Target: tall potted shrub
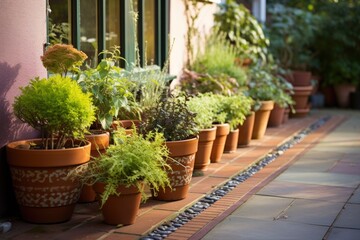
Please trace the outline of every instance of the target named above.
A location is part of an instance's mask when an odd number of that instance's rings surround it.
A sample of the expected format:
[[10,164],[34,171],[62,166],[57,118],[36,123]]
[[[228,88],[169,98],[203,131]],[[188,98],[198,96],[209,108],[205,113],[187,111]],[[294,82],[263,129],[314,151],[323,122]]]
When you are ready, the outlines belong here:
[[192,176],[195,159],[195,155],[198,147],[198,129],[195,120],[195,114],[188,109],[187,103],[187,99],[181,98],[172,95],[170,96],[166,96],[151,108],[146,109],[143,113],[140,128],[141,132],[145,134],[149,132],[158,132],[163,133],[166,140],[165,144],[168,148],[170,153],[167,162],[172,169],[167,172],[170,179],[171,187],[167,187],[154,192],[154,197],[159,200],[165,200],[167,201],[178,200],[186,198]]
[[81,190],[81,185],[77,178],[67,178],[68,172],[76,167],[89,161],[91,144],[82,139],[85,129],[89,127],[94,120],[94,108],[89,94],[84,94],[77,83],[69,78],[55,75],[47,79],[36,78],[30,81],[29,85],[21,89],[21,94],[15,100],[13,105],[15,115],[22,121],[40,131],[42,138],[12,142],[7,145],[7,158],[11,170],[15,194],[24,220],[35,223],[54,223],[66,221],[70,219]]
[[[121,128],[114,133],[114,143],[108,148],[106,153],[93,160],[86,166],[86,170],[82,177],[82,181],[86,184],[94,184],[94,188],[99,197],[100,206],[104,220],[107,224],[116,225],[128,225],[134,223],[139,209],[141,200],[146,201],[147,195],[144,190],[144,186],[147,185],[151,188],[156,191],[170,185],[167,173],[164,171],[170,167],[165,163],[169,152],[164,143],[165,140],[162,134],[151,132],[145,136],[140,135],[135,129],[131,135],[126,134],[125,129]],[[74,176],[78,172],[83,170],[79,167],[78,171],[74,171]]]

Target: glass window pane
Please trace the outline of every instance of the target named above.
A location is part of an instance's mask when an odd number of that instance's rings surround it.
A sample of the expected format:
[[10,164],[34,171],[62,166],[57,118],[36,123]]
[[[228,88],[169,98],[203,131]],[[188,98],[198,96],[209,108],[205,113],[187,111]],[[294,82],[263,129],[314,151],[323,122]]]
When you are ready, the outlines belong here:
[[70,29],[71,17],[70,10],[71,12],[70,4],[69,0],[49,0],[49,6],[50,8],[48,22],[48,31],[49,41],[51,44],[62,43],[66,44],[71,43],[71,33]]
[[96,0],[80,0],[80,50],[87,54],[88,58],[86,62],[88,65],[93,67],[97,65],[98,50],[97,29],[97,7]]
[[114,45],[119,46],[120,46],[120,1],[118,0],[107,0],[106,3],[106,34],[105,38],[106,44],[106,49],[110,50]]
[[147,0],[145,1],[144,2],[144,15],[143,28],[145,48],[144,49],[146,52],[146,57],[147,65],[153,64],[157,64],[156,53],[156,12],[157,14],[155,0]]

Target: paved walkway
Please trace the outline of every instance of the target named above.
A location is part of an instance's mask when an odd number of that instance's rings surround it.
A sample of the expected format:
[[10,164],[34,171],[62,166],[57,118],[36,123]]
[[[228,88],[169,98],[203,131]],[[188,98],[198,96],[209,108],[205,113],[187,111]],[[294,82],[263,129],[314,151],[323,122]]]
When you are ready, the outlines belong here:
[[312,144],[308,150],[297,159],[295,163],[259,191],[227,217],[206,235],[203,239],[208,240],[216,239],[267,240],[295,239],[318,240],[324,239],[331,240],[360,240],[360,234],[360,111],[338,111],[329,113],[333,115],[345,115],[349,117],[316,144]]
[[[14,225],[8,233],[0,234],[0,239],[66,239],[108,240],[115,239],[138,239],[147,234],[160,225],[169,222],[179,214],[219,186],[258,161],[270,151],[321,117],[329,114],[334,116],[320,128],[309,135],[300,143],[287,151],[260,171],[239,185],[222,198],[171,234],[165,239],[253,239],[257,240],[268,239],[360,239],[360,192],[358,188],[360,181],[360,111],[318,111],[314,110],[308,117],[300,119],[291,119],[281,127],[268,129],[264,138],[260,140],[253,140],[249,147],[239,149],[234,153],[224,155],[220,163],[212,164],[203,176],[193,177],[188,198],[173,202],[162,202],[150,199],[146,204],[142,204],[139,215],[134,225],[119,227],[104,225],[97,203],[78,204],[73,217],[70,221],[62,224],[44,225],[29,224],[17,218],[0,219],[0,221],[10,221]],[[354,238],[345,238],[350,235]]]

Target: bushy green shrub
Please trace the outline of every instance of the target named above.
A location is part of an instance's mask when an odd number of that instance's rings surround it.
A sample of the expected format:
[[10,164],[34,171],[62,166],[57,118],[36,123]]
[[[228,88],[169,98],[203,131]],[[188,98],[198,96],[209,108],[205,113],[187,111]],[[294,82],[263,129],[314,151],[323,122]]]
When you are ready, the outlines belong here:
[[20,96],[16,97],[13,105],[15,115],[22,121],[28,124],[34,128],[40,131],[43,138],[43,147],[47,149],[63,148],[69,139],[82,137],[85,129],[89,127],[94,120],[94,107],[90,95],[83,93],[81,89],[77,83],[69,78],[63,77],[59,75],[54,75],[48,79],[44,78],[42,79],[36,78],[31,80],[28,86],[21,88],[21,92]]
[[195,96],[189,98],[189,100],[187,103],[189,110],[195,113],[196,113],[195,120],[199,130],[211,128],[214,120],[215,116],[216,105],[214,105],[214,101],[212,95],[213,94],[207,93],[203,94],[199,94]]

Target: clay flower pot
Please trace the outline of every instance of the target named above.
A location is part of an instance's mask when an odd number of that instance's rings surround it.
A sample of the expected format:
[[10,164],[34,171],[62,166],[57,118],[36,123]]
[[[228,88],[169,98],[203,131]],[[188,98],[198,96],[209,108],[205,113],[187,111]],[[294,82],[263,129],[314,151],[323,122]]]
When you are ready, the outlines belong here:
[[126,134],[131,134],[135,126],[136,130],[138,128],[140,124],[140,120],[117,120],[119,121],[114,121],[112,125],[112,128],[116,131],[118,127],[126,128],[125,129]]
[[84,146],[73,148],[46,150],[41,150],[29,149],[30,142],[41,142],[41,139],[33,139],[31,140],[11,142],[7,146],[7,159],[10,166],[13,186],[17,201],[19,205],[22,218],[26,221],[33,223],[58,223],[68,221],[71,217],[82,187],[80,181],[76,177],[72,178],[68,178],[68,173],[76,167],[89,161],[90,157],[91,144],[88,141]]
[[238,126],[239,131],[238,142],[238,147],[244,147],[248,146],[251,140],[253,129],[255,118],[255,112],[251,112],[251,114],[247,116],[243,124]]
[[[110,136],[109,132],[103,131],[97,130],[99,131],[95,131],[91,130],[92,134],[86,135],[85,136],[86,140],[90,142],[91,144],[91,157],[95,158],[106,152],[106,150],[109,146],[110,138]],[[93,202],[96,201],[96,194],[91,185],[84,185],[82,188],[78,202],[83,203]]]
[[292,73],[293,77],[293,81],[292,83],[294,87],[299,86],[307,86],[311,85],[311,76],[312,76],[310,71],[305,71],[293,70]]
[[154,198],[158,200],[171,201],[178,200],[186,198],[192,177],[194,167],[195,159],[195,155],[198,149],[198,138],[193,138],[185,140],[177,141],[167,141],[166,145],[168,148],[170,153],[167,162],[172,169],[167,172],[170,180],[171,188],[167,187],[166,186],[165,190],[161,189],[156,193],[154,194]]
[[225,144],[224,153],[232,153],[236,151],[238,143],[239,133],[239,129],[235,129],[235,130],[230,131],[228,135],[227,136]]
[[310,85],[308,86],[294,87],[293,89],[294,93],[292,96],[292,98],[295,102],[294,108],[297,109],[305,109],[307,106],[309,102],[309,97],[311,94],[313,86]]
[[213,143],[216,137],[216,126],[213,127],[209,129],[204,129],[200,130],[199,134],[198,149],[198,150],[195,156],[195,162],[194,169],[200,170],[202,171],[206,171],[210,163],[210,157],[213,145]]
[[336,97],[337,101],[339,107],[344,108],[346,108],[350,106],[350,93],[355,92],[356,90],[356,86],[352,84],[339,84],[334,87]]
[[290,108],[286,108],[284,111],[283,122],[281,123],[285,124],[288,120],[289,118]]
[[278,127],[282,124],[284,116],[285,108],[281,108],[278,104],[275,104],[273,109],[271,111],[268,123],[268,127]]
[[261,139],[265,134],[271,110],[272,110],[274,106],[274,102],[270,100],[271,101],[261,101],[261,107],[255,113],[255,119],[253,131],[252,135],[252,139]]
[[230,127],[228,123],[223,123],[225,124],[215,124],[213,125],[217,127],[216,134],[216,138],[214,142],[213,147],[210,158],[212,163],[220,162],[222,155],[224,151],[225,146],[226,138],[230,131]]
[[[121,194],[117,195],[110,195],[104,204],[101,209],[103,217],[105,223],[112,225],[120,225],[118,224],[129,225],[135,222],[140,206],[141,200],[141,194],[136,186],[127,187],[124,185],[118,185],[117,192]],[[99,195],[103,193],[106,185],[105,183],[95,183],[94,188],[95,192]]]

